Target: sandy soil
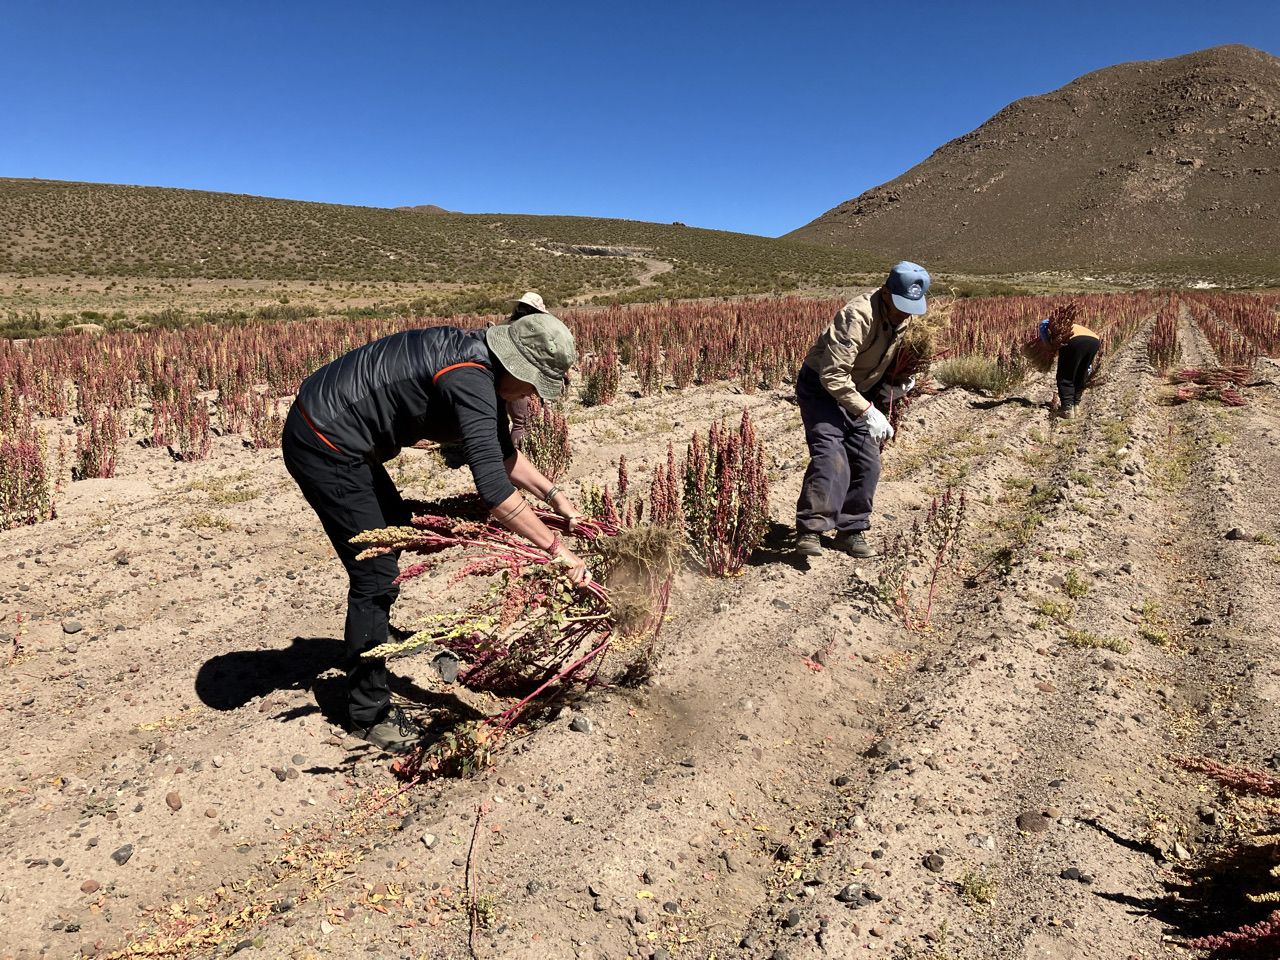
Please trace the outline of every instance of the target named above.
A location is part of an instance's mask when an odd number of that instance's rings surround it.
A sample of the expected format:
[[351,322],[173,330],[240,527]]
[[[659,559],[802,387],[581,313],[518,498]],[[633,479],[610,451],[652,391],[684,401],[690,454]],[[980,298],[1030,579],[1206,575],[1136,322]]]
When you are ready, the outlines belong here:
[[[346,578],[278,457],[220,437],[208,462],[175,465],[161,452],[128,445],[115,479],[70,483],[50,523],[0,534],[0,631],[20,652],[0,676],[0,957],[107,955],[134,943],[140,955],[224,955],[237,947],[271,956],[468,957],[468,874],[486,910],[473,947],[478,957],[1019,957],[1054,960],[1162,955],[1166,938],[1208,930],[1194,906],[1166,899],[1185,860],[1212,848],[1233,814],[1226,800],[1166,759],[1177,752],[1259,764],[1276,749],[1276,548],[1251,536],[1276,533],[1280,488],[1250,480],[1280,471],[1276,389],[1258,386],[1240,411],[1162,404],[1141,336],[1123,349],[1075,422],[1049,421],[1047,378],[999,403],[953,389],[913,406],[902,438],[886,454],[874,531],[904,528],[949,483],[969,499],[960,567],[945,574],[929,627],[910,630],[874,596],[877,564],[830,554],[810,563],[789,556],[781,529],[743,577],[725,582],[683,575],[658,670],[642,688],[574,691],[477,780],[437,782],[400,795],[386,755],[342,733],[343,681],[336,669]],[[607,480],[624,451],[641,486],[644,465],[718,416],[749,406],[774,461],[773,514],[788,525],[807,454],[789,391],[751,395],[696,389],[574,413],[574,479]],[[421,657],[398,661],[397,693],[431,710],[439,729],[497,704],[436,680]],[[465,489],[465,479],[414,453],[395,470],[407,492],[434,496]],[[398,603],[398,622],[458,601],[424,577]],[[1077,646],[1085,634],[1127,641],[1131,653]],[[1020,538],[1012,567],[989,563],[992,549]],[[1187,359],[1208,348],[1184,325]],[[928,570],[912,569],[912,596],[921,600]],[[579,713],[594,721],[589,735],[568,730]]]

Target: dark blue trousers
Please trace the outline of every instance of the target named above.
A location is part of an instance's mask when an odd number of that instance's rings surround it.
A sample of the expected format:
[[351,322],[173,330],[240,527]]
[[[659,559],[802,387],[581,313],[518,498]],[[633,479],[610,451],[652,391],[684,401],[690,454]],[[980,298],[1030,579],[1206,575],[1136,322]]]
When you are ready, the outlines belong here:
[[796,383],[796,393],[811,459],[805,474],[796,511],[796,528],[798,533],[848,532],[869,529],[874,495],[881,471],[879,444],[871,439],[864,420],[854,418],[822,387],[817,374],[807,367],[802,367]]

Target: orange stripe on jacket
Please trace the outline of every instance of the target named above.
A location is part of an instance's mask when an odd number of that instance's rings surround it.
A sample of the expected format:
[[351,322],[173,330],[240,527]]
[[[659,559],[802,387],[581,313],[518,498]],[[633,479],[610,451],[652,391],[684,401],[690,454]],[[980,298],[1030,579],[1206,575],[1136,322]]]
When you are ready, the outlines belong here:
[[449,366],[439,371],[433,378],[433,386],[439,378],[445,373],[458,368],[465,367],[477,367],[483,369],[487,369],[483,364],[472,362],[461,362]]
[[335,452],[340,454],[343,452],[337,447],[317,429],[300,402],[295,399],[294,402],[305,421],[315,434],[320,439]]

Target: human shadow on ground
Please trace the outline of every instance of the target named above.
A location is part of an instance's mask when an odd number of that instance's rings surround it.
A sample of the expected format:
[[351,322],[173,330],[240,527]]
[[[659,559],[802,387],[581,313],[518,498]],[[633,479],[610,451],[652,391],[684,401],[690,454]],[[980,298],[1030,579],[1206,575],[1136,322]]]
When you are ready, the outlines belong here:
[[[1092,891],[1097,897],[1129,908],[1131,914],[1150,916],[1165,925],[1167,934],[1187,939],[1217,935],[1265,920],[1277,905],[1273,902],[1253,902],[1247,896],[1269,895],[1278,884],[1269,872],[1274,866],[1272,844],[1222,846],[1186,864],[1170,863],[1163,873],[1164,894],[1143,897],[1120,892]],[[1084,822],[1126,849],[1142,854],[1159,856],[1159,852],[1152,844],[1123,837],[1091,819]]]
[[[276,650],[242,650],[217,655],[202,663],[195,678],[195,690],[203,704],[219,711],[235,710],[257,698],[266,697],[283,690],[311,690],[315,703],[305,703],[274,714],[275,719],[290,720],[319,713],[328,722],[340,727],[348,725],[346,678],[343,671],[344,645],[340,639],[321,637],[294,637],[288,648]],[[408,677],[397,675],[393,661],[389,683],[393,695],[424,709],[442,711],[441,716],[455,720],[477,720],[482,715],[460,700],[451,687],[433,685],[425,688]],[[337,668],[338,673],[325,676],[330,670]]]
[[975,400],[970,403],[971,408],[985,411],[1011,404],[1032,409],[1046,407],[1045,403],[1041,401],[1034,401],[1024,397],[1012,396],[985,400]]
[[749,566],[763,566],[776,563],[785,564],[801,572],[808,572],[811,568],[809,558],[802,556],[795,551],[793,529],[788,525],[771,521],[770,527],[760,545],[745,562]]
[[233,651],[215,656],[201,664],[195,679],[195,691],[205,705],[220,711],[229,711],[243,706],[254,698],[266,696],[280,690],[304,690],[316,688],[319,675],[342,664],[343,644],[341,640],[325,637],[294,637],[288,648]]

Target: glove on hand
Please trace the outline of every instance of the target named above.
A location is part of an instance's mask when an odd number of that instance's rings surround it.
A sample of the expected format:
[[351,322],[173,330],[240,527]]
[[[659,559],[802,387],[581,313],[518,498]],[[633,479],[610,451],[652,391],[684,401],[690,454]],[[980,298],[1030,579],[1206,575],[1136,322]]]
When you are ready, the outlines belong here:
[[887,418],[873,404],[858,418],[866,423],[869,434],[874,441],[881,443],[893,437],[894,431]]
[[910,377],[907,381],[899,385],[885,384],[881,387],[880,396],[883,403],[895,403],[903,399],[914,387],[916,382],[914,377]]

